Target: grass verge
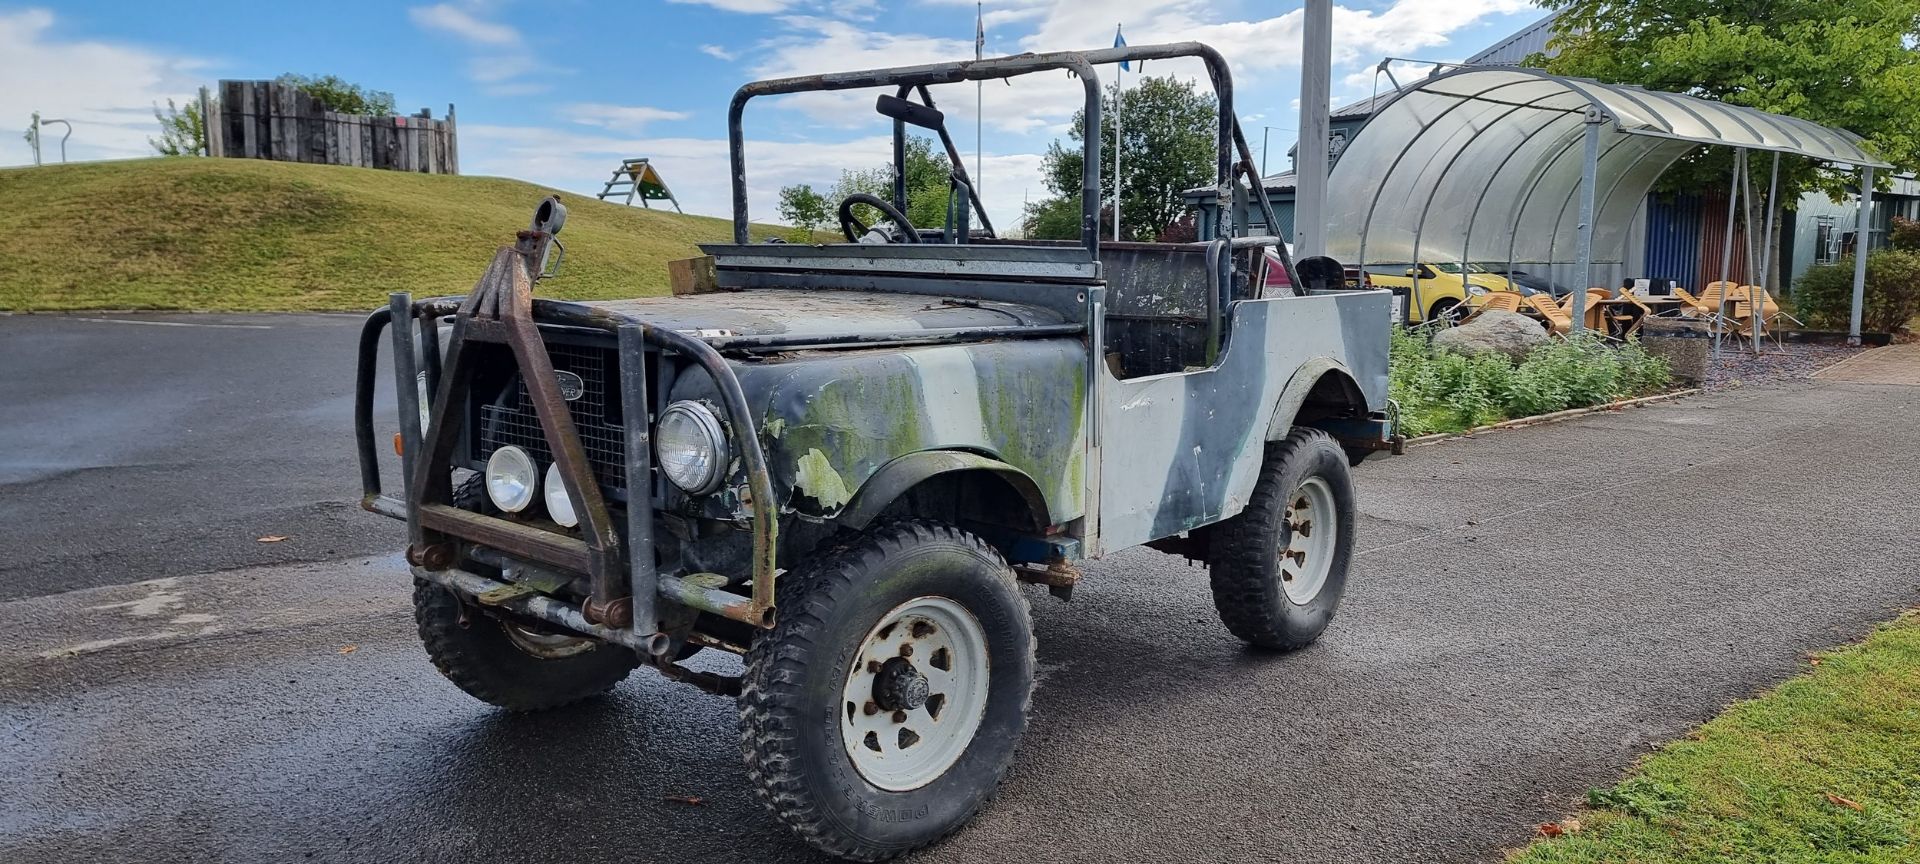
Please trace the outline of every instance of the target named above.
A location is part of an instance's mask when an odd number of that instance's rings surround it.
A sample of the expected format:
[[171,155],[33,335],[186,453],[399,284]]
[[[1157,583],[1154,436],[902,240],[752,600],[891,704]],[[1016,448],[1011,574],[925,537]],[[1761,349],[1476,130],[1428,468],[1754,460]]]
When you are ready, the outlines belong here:
[[1687,738],[1646,757],[1633,776],[1612,788],[1590,792],[1591,810],[1556,828],[1566,832],[1514,853],[1508,864],[1596,864],[1600,862],[1740,862],[1893,864],[1920,861],[1920,612],[1881,626],[1866,641],[1815,657],[1815,668],[1758,698],[1736,704]]
[[[156,158],[0,170],[0,311],[123,309],[259,311],[363,311],[383,303],[390,291],[407,290],[424,297],[470,291],[498,246],[511,243],[549,188],[503,178],[429,175],[345,167],[232,159]],[[542,285],[541,296],[570,299],[647,296],[668,291],[665,261],[698,254],[695,243],[730,240],[728,220],[627,207],[562,192],[570,217],[562,238],[568,248],[560,277]],[[780,230],[756,225],[756,239]]]

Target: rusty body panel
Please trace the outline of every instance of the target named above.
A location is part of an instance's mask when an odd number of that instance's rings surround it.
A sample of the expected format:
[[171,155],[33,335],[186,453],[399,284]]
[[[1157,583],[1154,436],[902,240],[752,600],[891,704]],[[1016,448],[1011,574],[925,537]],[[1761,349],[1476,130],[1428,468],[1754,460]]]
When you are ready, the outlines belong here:
[[[806,351],[735,367],[771,466],[774,489],[783,510],[821,519],[834,519],[869,479],[893,460],[922,451],[958,451],[983,455],[1007,464],[1033,480],[1044,496],[1049,524],[1061,524],[1083,516],[1084,445],[1083,432],[1086,348],[1079,339],[1056,338],[931,346]],[[710,381],[691,377],[675,390],[672,398],[710,399]]]

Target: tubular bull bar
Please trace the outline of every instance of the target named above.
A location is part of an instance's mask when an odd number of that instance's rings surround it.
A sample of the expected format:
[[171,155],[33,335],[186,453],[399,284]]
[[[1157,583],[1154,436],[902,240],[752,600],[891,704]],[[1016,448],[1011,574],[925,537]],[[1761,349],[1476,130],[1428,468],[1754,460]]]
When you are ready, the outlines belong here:
[[[536,217],[534,229],[520,232],[514,246],[501,248],[471,295],[415,301],[403,291],[366,319],[358,346],[355,423],[364,510],[406,520],[409,537],[407,558],[414,574],[478,602],[660,656],[672,643],[659,627],[658,598],[762,628],[773,626],[777,516],[770,477],[740,383],[720,354],[704,341],[624,314],[581,304],[531,298],[531,290],[552,235]],[[752,518],[751,594],[747,596],[658,572],[652,551],[653,511],[645,352],[649,346],[689,359],[713,378],[732,442],[746,473]],[[469,342],[501,343],[513,350],[544,436],[580,524],[581,538],[459,508],[452,501],[451,471],[460,437],[458,412],[466,403],[473,372]],[[541,324],[606,331],[617,339],[618,385],[627,404],[642,406],[640,423],[629,423],[625,446],[627,539],[624,548],[563,397],[539,330]],[[589,575],[592,594],[579,606],[462,569],[462,544],[482,546],[531,564]],[[390,330],[400,427],[403,493],[399,499],[382,491],[372,420],[377,358],[382,332]],[[454,320],[444,362],[439,350],[438,321],[449,315]],[[420,373],[433,394],[426,428],[421,428]]]

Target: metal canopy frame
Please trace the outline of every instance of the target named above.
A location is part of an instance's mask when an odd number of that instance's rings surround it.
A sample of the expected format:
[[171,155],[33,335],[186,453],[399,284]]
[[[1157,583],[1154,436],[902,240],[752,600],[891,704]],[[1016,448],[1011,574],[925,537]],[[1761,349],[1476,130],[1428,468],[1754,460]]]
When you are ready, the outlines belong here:
[[[1326,218],[1327,254],[1362,265],[1458,261],[1467,270],[1475,261],[1573,266],[1573,286],[1580,307],[1595,263],[1624,265],[1631,240],[1629,228],[1643,200],[1670,165],[1705,145],[1797,155],[1862,170],[1862,208],[1870,206],[1872,172],[1891,167],[1867,150],[1860,136],[1799,119],[1687,95],[1555,75],[1538,69],[1467,68],[1431,76],[1401,91],[1380,107],[1333,168],[1332,185],[1346,193],[1329,203]],[[1858,303],[1864,279],[1856,277],[1853,337],[1858,338]],[[1423,307],[1417,277],[1410,301]],[[1584,322],[1583,307],[1572,315],[1576,329]]]

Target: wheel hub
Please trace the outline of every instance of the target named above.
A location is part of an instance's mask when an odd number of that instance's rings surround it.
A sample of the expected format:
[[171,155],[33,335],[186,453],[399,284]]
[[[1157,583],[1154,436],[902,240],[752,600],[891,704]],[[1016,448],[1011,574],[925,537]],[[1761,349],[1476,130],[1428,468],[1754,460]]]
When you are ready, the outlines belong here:
[[890,711],[913,711],[925,704],[931,694],[929,679],[918,671],[910,661],[900,657],[895,657],[882,664],[882,670],[875,676],[874,699],[881,708]]
[[1290,602],[1300,605],[1311,603],[1325,585],[1337,545],[1338,516],[1332,489],[1323,478],[1309,477],[1291,495],[1286,510],[1287,527],[1279,554],[1281,585]]
[[965,752],[985,714],[991,667],[984,627],[964,606],[947,597],[929,596],[909,600],[885,614],[864,639],[848,670],[840,712],[841,740],[854,767],[868,783],[888,791],[904,791],[922,787],[940,778]]

